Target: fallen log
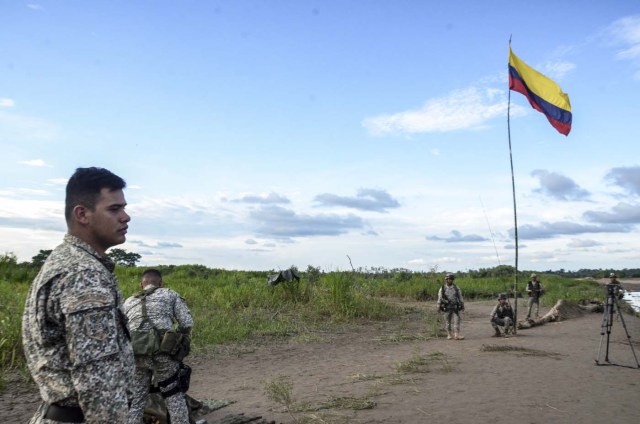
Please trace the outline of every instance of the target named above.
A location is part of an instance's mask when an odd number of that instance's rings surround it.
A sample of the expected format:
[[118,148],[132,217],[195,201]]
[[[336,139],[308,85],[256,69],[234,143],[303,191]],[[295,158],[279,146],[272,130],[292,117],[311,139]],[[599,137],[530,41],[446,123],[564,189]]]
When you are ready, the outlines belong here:
[[537,326],[543,325],[549,322],[554,322],[561,321],[572,318],[580,317],[585,313],[602,312],[603,308],[602,304],[594,304],[582,305],[571,303],[561,298],[544,316],[534,319],[527,319],[523,321],[520,321],[516,324],[518,329],[526,329]]

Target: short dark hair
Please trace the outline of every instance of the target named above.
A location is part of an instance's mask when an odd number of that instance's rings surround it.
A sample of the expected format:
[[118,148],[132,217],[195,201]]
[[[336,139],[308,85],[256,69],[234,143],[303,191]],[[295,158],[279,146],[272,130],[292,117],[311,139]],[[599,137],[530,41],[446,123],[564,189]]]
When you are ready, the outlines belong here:
[[142,275],[142,277],[146,276],[147,275],[152,275],[158,278],[158,279],[162,279],[162,276],[160,271],[156,269],[152,268],[145,270]]
[[95,167],[77,168],[69,180],[66,187],[65,212],[65,219],[70,222],[74,207],[81,204],[94,212],[100,193],[103,188],[107,188],[111,190],[120,190],[126,187],[126,183],[122,178],[103,168]]

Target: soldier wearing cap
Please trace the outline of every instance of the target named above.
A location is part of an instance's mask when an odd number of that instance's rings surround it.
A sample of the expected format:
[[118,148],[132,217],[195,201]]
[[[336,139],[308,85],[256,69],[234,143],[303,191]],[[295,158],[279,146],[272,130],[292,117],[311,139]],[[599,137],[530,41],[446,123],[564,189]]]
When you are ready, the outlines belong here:
[[[506,293],[501,293],[498,297],[498,304],[493,309],[490,315],[490,322],[495,332],[494,337],[506,336],[513,331],[514,319],[514,313],[512,307],[508,301],[508,297]],[[503,333],[501,333],[501,326],[503,329]]]
[[461,335],[460,328],[460,323],[461,321],[460,312],[464,310],[464,303],[461,292],[458,286],[454,284],[455,275],[451,274],[447,274],[445,277],[445,284],[439,289],[437,303],[438,309],[444,312],[447,332],[447,339],[463,340],[465,338]]
[[526,290],[529,296],[528,305],[528,310],[526,318],[527,320],[531,319],[532,309],[536,308],[535,309],[535,318],[539,318],[539,301],[540,297],[544,294],[544,289],[541,284],[538,280],[536,274],[532,272],[531,277],[529,282],[528,282]]
[[110,247],[124,243],[130,217],[125,211],[126,203],[123,192],[126,182],[108,170],[100,168],[78,168],[66,185],[65,215],[68,231],[63,241],[48,257],[29,289],[24,311],[22,328],[23,344],[27,364],[43,401],[29,424],[78,423],[126,423],[130,397],[128,389],[133,377],[134,357],[123,309],[123,301],[114,272],[115,265],[104,253]]

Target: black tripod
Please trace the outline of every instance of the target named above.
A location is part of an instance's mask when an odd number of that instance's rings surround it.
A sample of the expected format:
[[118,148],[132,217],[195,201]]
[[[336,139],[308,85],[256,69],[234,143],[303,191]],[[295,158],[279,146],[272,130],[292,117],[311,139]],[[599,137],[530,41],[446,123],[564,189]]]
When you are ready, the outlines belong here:
[[[607,284],[607,292],[608,294],[604,310],[602,323],[601,326],[601,338],[598,352],[598,356],[595,361],[597,365],[613,365],[609,359],[609,347],[610,335],[614,318],[614,308],[617,312],[619,318],[622,323],[625,333],[635,359],[637,368],[640,368],[640,364],[637,357],[628,331],[618,301],[618,295],[621,288],[615,284]],[[606,333],[606,338],[605,363],[600,363],[603,341],[605,337]]]

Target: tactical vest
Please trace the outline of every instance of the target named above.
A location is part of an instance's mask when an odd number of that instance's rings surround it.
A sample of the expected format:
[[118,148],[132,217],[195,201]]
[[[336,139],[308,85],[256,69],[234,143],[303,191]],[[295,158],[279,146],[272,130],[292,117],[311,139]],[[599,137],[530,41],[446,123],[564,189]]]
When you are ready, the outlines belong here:
[[462,303],[459,289],[457,285],[453,284],[455,291],[455,298],[450,300],[446,294],[446,285],[442,285],[441,292],[443,301],[440,306],[440,309],[445,312],[450,311],[458,312],[462,307]]
[[502,319],[506,317],[510,317],[512,319],[514,318],[513,314],[513,310],[510,305],[506,304],[504,307],[498,306],[497,310],[496,311],[496,317]]
[[[161,335],[159,330],[155,327],[150,319],[149,319],[147,311],[146,298],[158,288],[154,286],[152,289],[139,292],[134,297],[139,298],[142,310],[142,320],[136,329],[131,331],[131,339],[134,355],[139,356],[149,356],[159,352],[161,340]],[[151,328],[148,330],[141,330],[142,326],[147,322]]]
[[[144,290],[133,296],[141,300],[142,316],[142,320],[137,329],[131,332],[131,339],[135,356],[149,356],[157,354],[167,354],[176,360],[181,361],[190,353],[190,339],[188,335],[176,330],[160,330],[155,327],[148,316],[146,304],[146,298],[154,292],[159,287],[154,287],[149,290]],[[140,330],[146,321],[151,328],[145,331]]]

